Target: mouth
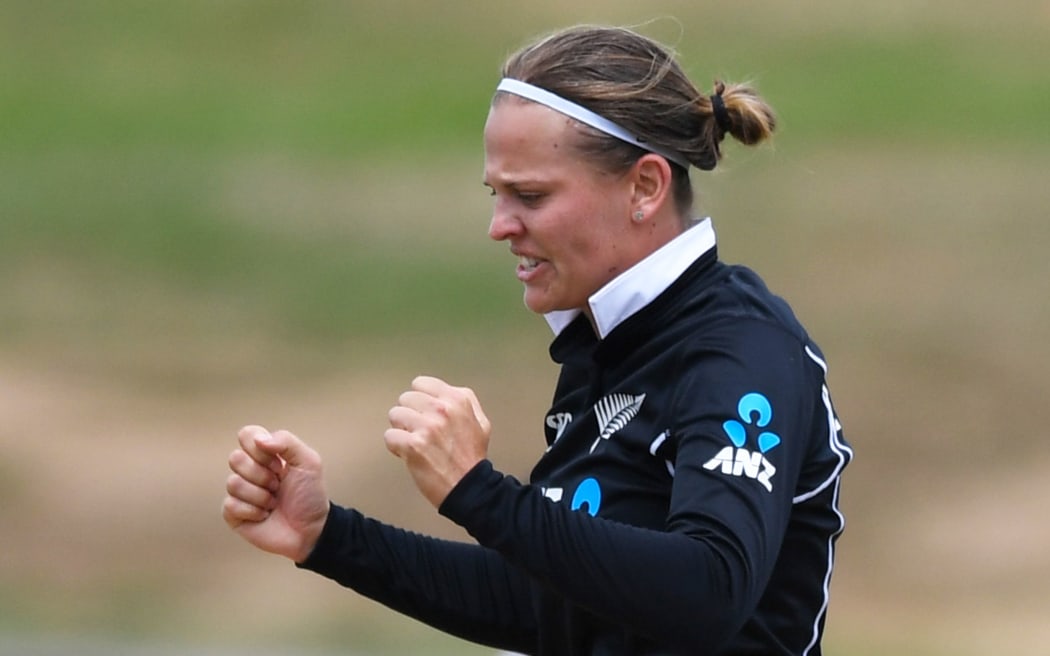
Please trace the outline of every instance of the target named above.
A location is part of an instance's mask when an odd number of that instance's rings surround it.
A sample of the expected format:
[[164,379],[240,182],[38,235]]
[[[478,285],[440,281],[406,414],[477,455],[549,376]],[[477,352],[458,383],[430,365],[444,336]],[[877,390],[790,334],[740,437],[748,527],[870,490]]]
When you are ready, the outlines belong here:
[[536,269],[542,261],[537,259],[522,255],[523,256],[519,256],[519,268],[526,272],[530,272]]
[[514,253],[518,259],[516,274],[519,281],[528,284],[535,282],[541,276],[545,275],[544,272],[550,264],[549,260],[531,256],[515,251]]

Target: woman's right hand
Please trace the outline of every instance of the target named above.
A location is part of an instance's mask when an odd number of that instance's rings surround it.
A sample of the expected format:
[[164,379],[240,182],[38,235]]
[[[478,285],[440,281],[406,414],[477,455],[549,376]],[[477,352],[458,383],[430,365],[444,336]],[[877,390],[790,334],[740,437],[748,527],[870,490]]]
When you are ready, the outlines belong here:
[[262,550],[287,557],[296,562],[303,562],[313,549],[323,529],[329,510],[329,501],[323,483],[321,458],[315,451],[290,432],[281,430],[271,433],[263,427],[248,425],[238,432],[239,447],[229,454],[229,466],[233,473],[227,478],[226,495],[222,505],[222,515],[227,524],[246,541]]

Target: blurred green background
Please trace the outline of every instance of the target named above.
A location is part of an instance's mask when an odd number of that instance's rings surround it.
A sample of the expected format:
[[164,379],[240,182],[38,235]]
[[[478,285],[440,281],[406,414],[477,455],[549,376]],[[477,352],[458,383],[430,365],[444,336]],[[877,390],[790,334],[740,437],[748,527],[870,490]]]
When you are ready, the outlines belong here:
[[843,485],[848,523],[833,584],[825,651],[846,654],[1040,654],[1050,639],[1050,560],[1048,412],[1050,192],[1050,1],[856,3],[825,1],[495,3],[195,1],[173,2],[9,0],[0,6],[0,653],[306,653],[487,653],[427,629],[241,543],[219,519],[228,454],[245,422],[294,429],[324,454],[333,498],[418,530],[463,538],[432,512],[380,440],[387,409],[416,373],[431,373],[476,388],[496,426],[491,454],[499,467],[522,478],[541,451],[540,425],[556,372],[546,357],[547,327],[523,308],[512,256],[485,237],[490,201],[481,183],[481,129],[502,59],[533,37],[575,22],[630,25],[676,48],[693,79],[708,89],[713,79],[751,80],[780,113],[781,130],[772,148],[733,148],[716,173],[694,173],[703,213],[714,216],[724,259],[748,263],[792,303],[831,361],[831,386],[857,458]]

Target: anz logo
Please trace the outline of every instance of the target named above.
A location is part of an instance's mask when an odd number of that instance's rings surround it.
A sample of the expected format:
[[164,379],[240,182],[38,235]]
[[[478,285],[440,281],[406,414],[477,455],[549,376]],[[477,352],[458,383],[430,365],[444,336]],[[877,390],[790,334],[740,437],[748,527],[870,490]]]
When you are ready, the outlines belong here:
[[[773,409],[768,399],[760,393],[754,392],[743,395],[738,403],[737,410],[740,420],[732,419],[725,421],[722,428],[733,446],[727,446],[702,466],[709,471],[719,469],[723,474],[757,480],[767,491],[772,492],[772,478],[777,470],[764,455],[781,443],[780,435],[763,429],[768,428],[773,416]],[[751,432],[760,431],[755,439],[757,452],[745,448],[749,431],[748,426],[754,427]]]

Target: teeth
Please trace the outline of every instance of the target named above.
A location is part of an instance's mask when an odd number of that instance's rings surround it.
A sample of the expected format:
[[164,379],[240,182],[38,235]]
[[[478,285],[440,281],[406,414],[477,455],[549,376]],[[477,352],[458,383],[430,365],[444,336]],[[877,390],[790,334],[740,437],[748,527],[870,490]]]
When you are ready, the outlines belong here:
[[520,256],[519,259],[519,263],[525,268],[529,270],[534,269],[539,264],[539,260],[538,260],[524,256]]

